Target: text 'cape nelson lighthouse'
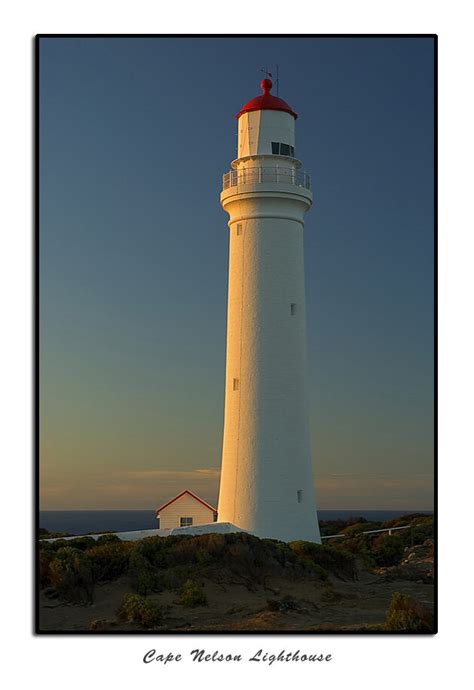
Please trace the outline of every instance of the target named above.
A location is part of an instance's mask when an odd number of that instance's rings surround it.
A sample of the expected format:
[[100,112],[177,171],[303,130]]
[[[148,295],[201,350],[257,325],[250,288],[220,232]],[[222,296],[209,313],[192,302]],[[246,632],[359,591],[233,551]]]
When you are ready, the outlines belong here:
[[272,82],[265,78],[261,83],[263,94],[249,101],[238,114],[238,158],[232,162],[232,170],[224,176],[220,203],[229,216],[230,239],[224,427],[222,464],[218,509],[218,523],[228,523],[258,536],[288,541],[301,539],[320,543],[311,460],[307,374],[303,235],[304,215],[313,203],[309,176],[300,170],[301,164],[295,156],[295,123],[297,116],[287,103],[271,94]]

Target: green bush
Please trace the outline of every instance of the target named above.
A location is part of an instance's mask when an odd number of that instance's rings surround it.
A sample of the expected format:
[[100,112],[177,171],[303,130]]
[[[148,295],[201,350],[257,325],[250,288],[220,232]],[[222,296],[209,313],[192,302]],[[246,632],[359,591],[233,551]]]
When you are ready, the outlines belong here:
[[391,631],[401,631],[414,632],[418,631],[427,632],[431,632],[433,623],[431,614],[421,603],[406,595],[396,592],[392,596],[391,602],[387,612],[385,623],[385,629]]
[[418,545],[423,543],[427,539],[434,537],[434,530],[433,521],[429,522],[416,525],[412,530],[405,530],[410,533],[410,540],[413,545]]
[[354,555],[344,548],[337,545],[332,546],[316,544],[312,542],[300,541],[294,541],[289,544],[290,548],[294,551],[298,558],[298,561],[307,567],[309,562],[319,566],[326,571],[335,575],[340,578],[355,580],[357,577],[357,570]]
[[85,553],[77,549],[70,547],[65,547],[58,550],[54,557],[49,564],[49,578],[52,585],[61,597],[72,603],[91,603],[93,599],[94,587],[94,581],[91,561]]
[[[295,552],[291,549],[287,543],[281,542],[273,542],[273,553],[274,557],[280,566],[284,568],[289,564],[293,564],[296,560],[296,556]],[[269,541],[268,539],[263,541]]]
[[298,610],[300,607],[296,599],[295,599],[290,595],[285,595],[281,600],[267,599],[267,606],[268,610],[273,611],[282,611],[282,612]]
[[158,569],[155,568],[146,557],[138,544],[137,546],[131,553],[129,559],[129,573],[132,586],[137,593],[144,596],[151,591],[161,591],[162,587],[162,583]]
[[175,591],[181,590],[186,581],[194,576],[198,569],[196,566],[177,565],[162,572],[162,584],[164,589]]
[[425,522],[433,522],[433,516],[428,514],[422,513],[412,513],[414,514],[409,514],[388,520],[382,523],[382,527],[385,528],[396,527],[408,525],[413,524],[419,524]]
[[96,545],[96,540],[91,537],[87,536],[78,537],[70,540],[66,543],[72,548],[84,551],[88,550]]
[[372,569],[376,564],[374,557],[370,549],[370,541],[368,537],[357,533],[355,536],[339,541],[333,543],[334,548],[342,548],[354,555],[355,558],[360,559],[365,566]]
[[39,573],[40,587],[42,588],[47,586],[51,584],[51,580],[50,567],[51,562],[55,556],[55,551],[48,549],[41,549],[39,553]]
[[154,602],[148,600],[144,597],[138,594],[129,593],[125,595],[124,599],[118,613],[120,619],[130,623],[138,623],[144,627],[149,628],[159,625],[163,619],[161,608]]
[[44,528],[39,528],[38,535],[40,540],[43,540],[71,536],[73,536],[66,532],[51,532]]
[[404,550],[404,544],[402,538],[396,535],[383,534],[373,540],[371,547],[371,552],[374,558],[376,565],[381,566],[391,566],[399,564],[403,556]]
[[112,580],[116,579],[125,573],[129,565],[130,552],[134,549],[132,542],[110,541],[100,542],[100,539],[95,546],[87,550],[87,554],[92,564],[94,579],[99,582]]
[[355,536],[360,533],[380,528],[380,522],[369,522],[366,520],[364,521],[349,525],[341,530],[341,533],[346,535],[349,537]]
[[183,606],[190,607],[202,606],[208,604],[206,595],[202,586],[198,583],[189,579],[184,584],[181,591],[180,602]]
[[96,542],[96,543],[100,545],[108,543],[124,543],[117,535],[112,533],[107,533],[109,534],[104,534],[99,537]]

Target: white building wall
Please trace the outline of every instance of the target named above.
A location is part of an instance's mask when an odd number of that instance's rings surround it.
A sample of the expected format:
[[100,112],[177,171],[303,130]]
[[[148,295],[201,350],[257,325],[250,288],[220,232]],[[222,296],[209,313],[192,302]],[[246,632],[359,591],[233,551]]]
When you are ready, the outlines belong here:
[[308,416],[303,235],[303,217],[310,204],[311,194],[305,190],[301,197],[290,184],[268,185],[241,185],[222,194],[223,207],[229,213],[230,242],[224,430],[221,479],[218,510],[218,522],[229,522],[256,535],[288,541],[298,539],[320,541],[314,492]]
[[213,521],[214,512],[188,494],[185,494],[160,511],[158,516],[160,520],[160,530],[165,529],[170,529],[180,527],[180,517],[193,517],[193,525],[212,523]]
[[295,146],[295,118],[287,112],[270,110],[244,112],[238,119],[238,158],[256,155],[272,154],[271,141],[280,142]]

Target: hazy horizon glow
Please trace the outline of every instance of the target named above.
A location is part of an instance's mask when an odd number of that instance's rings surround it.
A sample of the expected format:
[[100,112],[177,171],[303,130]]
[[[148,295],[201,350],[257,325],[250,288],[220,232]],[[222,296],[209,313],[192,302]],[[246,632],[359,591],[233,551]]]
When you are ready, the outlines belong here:
[[214,505],[217,499],[223,419],[228,243],[227,218],[219,204],[221,178],[236,155],[236,113],[245,102],[259,93],[260,66],[280,62],[280,95],[298,112],[296,153],[313,179],[315,204],[305,220],[305,258],[312,435],[317,498],[320,509],[432,509],[434,462],[433,176],[434,172],[433,39],[347,39],[315,38],[273,39],[53,38],[40,40],[40,485],[42,510],[107,509],[152,509],[187,487]]

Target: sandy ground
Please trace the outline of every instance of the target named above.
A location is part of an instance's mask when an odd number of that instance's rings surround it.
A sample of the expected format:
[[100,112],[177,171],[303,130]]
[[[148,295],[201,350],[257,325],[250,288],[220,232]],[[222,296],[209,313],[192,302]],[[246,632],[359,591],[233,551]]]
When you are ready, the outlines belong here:
[[[432,584],[423,584],[401,579],[388,582],[375,574],[363,570],[355,583],[332,578],[329,584],[314,581],[274,578],[252,591],[242,584],[221,584],[202,578],[209,605],[189,608],[180,605],[177,594],[167,591],[157,594],[150,594],[148,598],[160,604],[164,613],[164,624],[153,630],[157,632],[176,631],[198,632],[203,631],[275,631],[376,630],[383,624],[392,593],[396,591],[410,595],[433,610],[434,588]],[[96,587],[94,604],[87,606],[72,605],[40,595],[40,630],[45,631],[72,631],[97,630],[107,632],[144,630],[133,624],[126,624],[118,620],[117,611],[125,594],[133,591],[126,577]],[[267,600],[280,600],[286,596],[292,597],[292,609],[271,611]]]

